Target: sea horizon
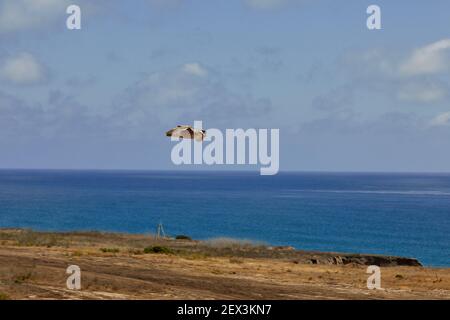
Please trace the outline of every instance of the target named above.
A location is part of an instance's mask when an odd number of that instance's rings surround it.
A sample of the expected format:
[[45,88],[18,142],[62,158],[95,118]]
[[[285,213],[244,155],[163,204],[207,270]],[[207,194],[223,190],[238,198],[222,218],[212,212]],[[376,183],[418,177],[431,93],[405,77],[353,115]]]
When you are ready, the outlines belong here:
[[[259,173],[259,168],[251,169],[231,169],[217,169],[217,167],[209,169],[204,166],[201,168],[189,168],[185,167],[160,169],[160,168],[151,169],[145,168],[79,168],[36,168],[16,167],[18,168],[10,167],[0,167],[0,171],[94,171],[103,172],[101,171],[110,172],[160,172],[175,173],[186,172],[225,173]],[[376,170],[357,170],[353,171],[349,170],[284,170],[280,169],[276,175],[283,174],[297,173],[302,174],[318,174],[322,173],[327,174],[413,174],[450,175],[450,171],[402,171],[394,170],[390,171]]]

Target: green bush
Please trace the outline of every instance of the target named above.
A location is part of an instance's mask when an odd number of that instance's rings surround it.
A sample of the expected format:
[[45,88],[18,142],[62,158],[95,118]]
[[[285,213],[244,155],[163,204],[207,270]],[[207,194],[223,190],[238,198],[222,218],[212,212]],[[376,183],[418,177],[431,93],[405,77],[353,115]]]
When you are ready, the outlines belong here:
[[190,240],[188,241],[192,240],[192,238],[188,236],[184,235],[177,235],[175,238],[175,239],[180,240]]
[[152,246],[144,248],[144,253],[148,254],[151,253],[157,253],[168,254],[172,254],[173,252],[171,249],[163,246]]

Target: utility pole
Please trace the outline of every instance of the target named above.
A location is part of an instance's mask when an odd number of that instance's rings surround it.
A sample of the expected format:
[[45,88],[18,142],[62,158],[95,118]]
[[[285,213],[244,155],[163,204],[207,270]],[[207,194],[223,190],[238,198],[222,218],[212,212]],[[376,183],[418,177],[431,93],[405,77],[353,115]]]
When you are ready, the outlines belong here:
[[165,238],[166,238],[165,232],[164,231],[163,224],[160,222],[157,227],[156,239]]

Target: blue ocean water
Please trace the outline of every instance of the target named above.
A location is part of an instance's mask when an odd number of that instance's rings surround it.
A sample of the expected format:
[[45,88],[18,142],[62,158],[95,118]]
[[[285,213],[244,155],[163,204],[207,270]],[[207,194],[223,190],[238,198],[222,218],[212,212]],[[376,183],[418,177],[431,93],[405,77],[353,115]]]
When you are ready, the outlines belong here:
[[0,227],[26,227],[42,230],[96,230],[138,233],[154,232],[158,223],[162,221],[169,235],[186,234],[197,239],[203,239],[223,236],[256,240],[276,245],[290,245],[300,249],[348,252],[388,254],[415,257],[428,266],[450,266],[450,175],[444,174],[282,173],[275,176],[261,176],[256,172],[206,172],[68,171],[1,170],[0,175]]

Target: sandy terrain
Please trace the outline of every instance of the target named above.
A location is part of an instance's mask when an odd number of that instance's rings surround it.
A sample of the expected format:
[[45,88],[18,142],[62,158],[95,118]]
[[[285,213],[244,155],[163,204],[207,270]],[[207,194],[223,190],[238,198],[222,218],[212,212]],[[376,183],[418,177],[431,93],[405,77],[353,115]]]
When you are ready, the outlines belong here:
[[[271,248],[223,240],[208,243],[182,240],[154,240],[151,236],[88,233],[52,234],[18,230],[0,230],[0,299],[450,299],[450,268],[436,269],[413,266],[382,266],[382,290],[368,290],[366,286],[367,277],[366,266],[355,263],[341,264],[328,264],[336,254],[298,252],[289,248]],[[73,264],[81,267],[81,290],[75,291],[66,288],[66,268]],[[145,247],[153,247],[157,245],[167,249],[166,253],[143,253]],[[318,257],[317,264],[311,262],[310,256]]]

